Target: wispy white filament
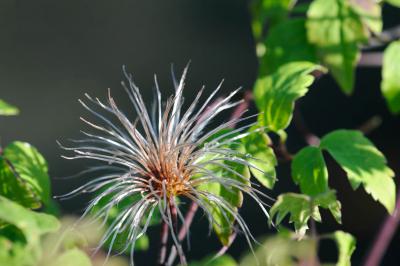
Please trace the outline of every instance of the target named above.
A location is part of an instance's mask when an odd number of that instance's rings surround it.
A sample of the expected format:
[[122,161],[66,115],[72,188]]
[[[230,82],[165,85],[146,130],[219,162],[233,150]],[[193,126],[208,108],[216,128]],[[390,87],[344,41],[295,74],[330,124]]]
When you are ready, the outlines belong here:
[[[185,197],[199,205],[206,215],[210,224],[221,226],[212,215],[213,210],[217,210],[228,222],[232,216],[239,228],[232,226],[232,230],[238,230],[242,232],[250,246],[254,239],[247,225],[235,207],[222,197],[201,189],[205,184],[218,183],[229,191],[237,189],[254,199],[268,218],[267,206],[258,196],[269,197],[260,191],[245,177],[233,168],[231,162],[263,171],[247,161],[250,156],[229,148],[239,140],[252,133],[246,131],[252,123],[233,130],[205,143],[207,139],[217,132],[253,117],[236,118],[221,124],[211,129],[205,130],[212,120],[223,111],[234,107],[241,102],[230,102],[239,89],[232,92],[226,97],[211,103],[222,84],[200,105],[200,99],[203,93],[203,87],[187,109],[183,110],[183,91],[187,69],[186,67],[179,82],[174,79],[175,94],[163,103],[161,93],[155,76],[155,101],[150,114],[141,95],[130,74],[123,70],[128,83],[122,83],[137,115],[137,120],[131,121],[118,107],[109,90],[107,104],[86,94],[87,103],[79,99],[79,103],[102,123],[91,122],[84,118],[80,119],[100,133],[82,132],[86,139],[73,141],[78,146],[69,148],[59,145],[64,149],[74,152],[73,156],[63,156],[67,159],[91,159],[104,162],[104,166],[94,167],[93,171],[109,170],[109,174],[95,178],[78,188],[62,196],[68,198],[78,194],[100,191],[88,205],[83,215],[84,217],[105,197],[111,199],[93,215],[95,220],[102,219],[105,225],[111,209],[125,199],[135,197],[139,199],[123,209],[108,228],[99,244],[99,248],[110,240],[109,254],[118,234],[128,231],[127,242],[120,252],[125,252],[130,246],[131,262],[133,266],[135,241],[146,232],[153,214],[158,211],[163,222],[167,224],[175,247],[179,255],[181,264],[186,264],[183,248],[178,238],[175,225],[179,222],[184,227],[183,216],[176,198]],[[208,166],[216,166],[230,174],[225,176],[212,172]],[[176,210],[178,221],[174,220],[172,210]],[[103,114],[94,109],[103,109]]]

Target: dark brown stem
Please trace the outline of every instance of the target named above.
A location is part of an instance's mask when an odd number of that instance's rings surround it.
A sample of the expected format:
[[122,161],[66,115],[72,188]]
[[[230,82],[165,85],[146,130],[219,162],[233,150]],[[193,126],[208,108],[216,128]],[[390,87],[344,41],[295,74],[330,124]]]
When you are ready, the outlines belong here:
[[[181,241],[185,238],[191,225],[196,212],[198,208],[198,205],[194,202],[192,202],[186,214],[184,221],[184,223],[181,228],[178,234],[178,240]],[[173,246],[170,253],[166,264],[167,266],[172,265],[173,261],[174,262],[177,255],[177,251],[175,246]]]
[[158,265],[165,265],[166,253],[167,249],[168,237],[169,231],[168,224],[164,221],[162,221],[161,230],[161,245],[159,255]]
[[376,115],[366,121],[365,123],[358,127],[358,129],[366,135],[367,135],[379,127],[382,123],[382,119],[380,116]]
[[367,256],[363,265],[366,266],[373,266],[380,265],[381,260],[386,252],[387,248],[393,237],[399,225],[400,221],[400,191],[398,191],[397,198],[396,207],[394,211],[393,215],[388,215],[385,220],[382,226],[373,243],[370,251]]

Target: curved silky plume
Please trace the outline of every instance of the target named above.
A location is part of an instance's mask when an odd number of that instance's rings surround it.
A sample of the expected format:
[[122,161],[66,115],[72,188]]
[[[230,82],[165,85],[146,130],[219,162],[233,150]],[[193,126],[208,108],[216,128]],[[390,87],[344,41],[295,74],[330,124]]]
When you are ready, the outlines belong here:
[[[187,71],[187,66],[178,82],[173,73],[174,93],[163,105],[161,93],[156,75],[154,78],[154,101],[150,113],[147,109],[139,89],[134,82],[131,74],[123,66],[123,73],[127,81],[121,83],[138,117],[133,122],[118,107],[116,102],[108,89],[107,100],[103,102],[85,93],[86,101],[79,100],[83,107],[93,115],[99,122],[93,122],[81,117],[84,123],[101,134],[81,131],[85,138],[81,140],[71,140],[76,147],[66,147],[58,143],[61,148],[74,153],[72,156],[62,156],[67,159],[91,159],[105,164],[82,172],[83,174],[105,170],[109,172],[93,179],[80,187],[58,198],[68,198],[84,193],[99,192],[88,204],[80,220],[89,215],[102,199],[108,198],[107,202],[92,214],[92,223],[101,219],[103,226],[107,224],[111,209],[126,199],[137,197],[117,215],[106,231],[95,251],[96,252],[108,241],[107,257],[111,255],[113,246],[119,234],[127,232],[126,242],[117,254],[121,254],[130,249],[131,262],[133,266],[135,242],[138,238],[145,234],[154,213],[159,212],[163,222],[168,226],[173,245],[171,252],[177,252],[181,265],[186,265],[186,259],[178,232],[178,226],[187,226],[177,198],[186,198],[195,203],[203,210],[208,221],[210,234],[213,225],[222,226],[213,216],[213,209],[218,210],[234,231],[242,232],[251,249],[255,240],[237,208],[222,197],[201,189],[202,185],[218,183],[229,192],[238,191],[252,198],[268,218],[267,204],[261,199],[274,200],[258,189],[256,184],[234,169],[233,164],[255,169],[263,173],[263,170],[247,160],[258,160],[232,148],[240,145],[242,139],[262,128],[252,131],[247,130],[256,124],[252,122],[236,128],[237,123],[252,121],[257,115],[231,119],[204,132],[212,120],[224,111],[239,105],[242,101],[230,102],[241,89],[235,90],[225,97],[215,100],[215,96],[222,86],[222,81],[201,105],[200,100],[204,92],[204,86],[198,91],[193,100],[185,110],[182,109],[184,100],[183,93]],[[227,176],[221,176],[206,167],[215,166],[224,170]],[[226,129],[230,130],[208,141],[215,133]],[[170,266],[175,260],[170,257],[166,263]],[[189,231],[186,227],[186,238],[189,246]],[[244,110],[241,116],[248,110]]]

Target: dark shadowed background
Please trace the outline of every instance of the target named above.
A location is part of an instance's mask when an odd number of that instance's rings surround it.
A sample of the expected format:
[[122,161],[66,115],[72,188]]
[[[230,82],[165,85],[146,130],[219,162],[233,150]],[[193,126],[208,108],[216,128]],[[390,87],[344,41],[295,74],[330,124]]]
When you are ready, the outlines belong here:
[[[61,151],[55,141],[78,137],[83,124],[79,120],[80,116],[90,117],[77,101],[85,93],[104,98],[109,87],[117,103],[130,112],[129,102],[120,85],[122,78],[121,65],[126,65],[144,94],[145,99],[150,100],[155,72],[166,95],[172,92],[170,68],[172,62],[179,73],[190,59],[191,63],[185,94],[186,102],[190,102],[199,88],[204,84],[207,92],[212,92],[223,77],[225,81],[221,94],[225,94],[240,86],[250,90],[257,75],[257,64],[246,1],[232,0],[194,0],[146,1],[124,0],[115,1],[103,0],[25,0],[0,0],[0,97],[22,109],[19,117],[0,117],[1,144],[5,145],[13,140],[25,140],[36,146],[48,160],[53,181],[53,194],[59,194],[68,191],[79,184],[80,180],[68,181],[55,179],[76,173],[85,168],[84,162],[71,162],[60,158]],[[387,156],[391,167],[400,175],[400,119],[389,114],[379,89],[381,76],[379,68],[360,68],[357,72],[356,92],[350,97],[345,96],[329,76],[324,76],[317,81],[306,97],[299,102],[300,109],[310,129],[319,136],[338,128],[356,128],[376,114],[384,118],[381,126],[368,136]],[[385,211],[361,190],[354,193],[346,180],[343,171],[327,156],[332,185],[338,192],[338,197],[343,203],[343,227],[339,226],[326,214],[324,226],[318,227],[319,231],[332,231],[338,228],[351,232],[357,237],[358,247],[354,256],[354,264],[359,265],[385,216]],[[218,243],[215,237],[207,237],[206,219],[199,217],[192,230],[192,248],[188,256],[195,259],[218,249]],[[268,234],[267,222],[249,201],[243,208],[242,212],[257,237]],[[275,196],[284,191],[296,191],[289,174],[289,163],[279,166],[277,190],[269,193]],[[400,260],[400,237],[397,231],[382,265],[398,265]],[[149,254],[154,258],[157,252],[158,230],[153,228],[151,248],[148,253],[138,255],[138,265],[148,265]],[[400,11],[393,8],[384,7],[385,28],[400,24]],[[80,212],[87,198],[82,197],[74,200],[60,202],[65,213]],[[295,152],[305,144],[295,128],[290,126],[288,143],[290,151]],[[240,257],[247,248],[246,242],[240,236],[229,251],[233,256]],[[320,255],[334,259],[335,250],[329,250]]]

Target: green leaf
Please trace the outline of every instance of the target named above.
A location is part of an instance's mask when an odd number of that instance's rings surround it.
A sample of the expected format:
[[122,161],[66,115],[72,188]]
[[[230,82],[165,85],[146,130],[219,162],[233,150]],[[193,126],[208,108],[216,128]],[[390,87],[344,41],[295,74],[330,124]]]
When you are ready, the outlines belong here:
[[265,24],[268,22],[269,27],[277,24],[286,18],[289,11],[295,4],[296,0],[252,0],[250,8],[252,15],[252,25],[253,33],[256,39],[261,39]]
[[207,257],[199,261],[190,262],[188,265],[191,266],[236,266],[238,265],[234,259],[230,256],[228,255],[224,255],[217,258],[213,259],[213,257]]
[[333,190],[327,190],[327,191],[316,196],[313,199],[314,204],[330,211],[333,216],[338,223],[342,223],[341,214],[341,204],[336,198],[336,192]]
[[350,0],[350,3],[352,7],[355,11],[361,18],[363,22],[373,33],[378,34],[382,32],[383,24],[381,10],[381,6],[377,1],[373,0]]
[[40,198],[35,194],[32,188],[29,183],[28,183],[13,172],[12,166],[2,157],[0,155],[0,195],[5,197],[28,208],[35,209],[41,206]]
[[[292,19],[282,22],[271,29],[265,42],[266,50],[264,55],[260,60],[260,72],[262,75],[276,71],[281,66],[287,63],[298,61],[302,61],[317,62],[316,53],[315,48],[308,42],[306,29],[305,26],[305,19],[301,18],[295,18],[297,19]],[[283,31],[286,34],[282,34]]]
[[[0,196],[0,220],[10,225],[14,226],[23,234],[25,241],[22,245],[21,242],[17,242],[15,248],[12,242],[8,242],[3,238],[0,243],[8,245],[7,249],[11,251],[14,249],[23,249],[32,256],[32,260],[36,260],[40,258],[41,253],[40,244],[40,240],[41,236],[48,233],[57,231],[60,225],[57,219],[50,215],[39,213],[26,209],[22,206],[4,197]],[[8,252],[8,256],[14,256],[14,252]]]
[[[230,245],[231,237],[233,233],[233,227],[234,217],[228,213],[224,214],[213,202],[209,201],[209,210],[212,214],[215,221],[213,225],[214,230],[219,239],[224,246]],[[228,189],[219,183],[211,182],[210,183],[202,184],[197,187],[200,190],[206,191],[215,195],[221,197],[234,207],[241,207],[243,200],[243,193],[238,189],[233,187]],[[214,164],[206,164],[205,168],[216,176],[235,179],[241,182],[245,182],[242,177],[240,177],[224,168]],[[240,174],[246,179],[250,179],[250,172],[248,167],[237,163],[226,160],[220,163],[230,167],[234,171]],[[238,152],[237,156],[245,158],[246,151],[243,142],[236,142],[224,148],[234,149]],[[224,130],[213,135],[207,142],[231,131],[229,128],[228,130]],[[201,160],[205,163],[211,158],[215,156],[209,154]],[[235,134],[229,135],[218,140],[222,141],[235,136]]]
[[348,94],[352,94],[354,83],[354,70],[360,55],[358,44],[367,40],[368,34],[362,22],[360,17],[351,7],[347,0],[316,0],[312,2],[307,14],[308,18],[306,24],[309,42],[316,46],[319,55],[322,61],[330,70],[333,76],[339,84],[343,91]]
[[276,173],[275,169],[277,162],[273,149],[270,147],[271,141],[266,133],[259,131],[254,127],[253,127],[248,131],[256,131],[242,139],[245,144],[245,146],[247,161],[259,169],[250,168],[252,175],[263,185],[268,188],[272,189],[276,181]]
[[299,185],[302,193],[306,194],[310,196],[315,196],[319,194],[323,193],[329,190],[328,183],[328,173],[325,162],[323,157],[322,152],[318,147],[313,147],[309,146],[311,147],[306,147],[297,153],[293,159],[291,167],[292,167],[292,177],[295,183]]
[[317,206],[313,206],[311,198],[305,195],[293,193],[286,193],[280,195],[270,210],[271,220],[273,220],[275,215],[275,224],[279,225],[288,214],[289,216],[289,222],[294,224],[295,230],[300,236],[304,235],[308,227],[307,223],[311,216],[317,221],[320,221],[320,214]]
[[11,105],[0,99],[0,115],[6,116],[17,115],[19,114],[19,112],[18,108],[12,105]]
[[333,216],[334,216],[338,223],[341,223],[341,206],[340,202],[336,200],[335,192],[328,187],[328,171],[320,148],[311,146],[304,148],[295,155],[292,162],[292,177],[295,183],[300,185],[301,192],[314,198],[314,203],[317,205],[330,210]]
[[387,166],[387,162],[384,156],[368,139],[363,136],[361,132],[353,130],[337,130],[323,137],[321,141],[320,147],[327,150],[346,172],[352,187],[355,190],[362,184],[366,192],[370,194],[373,198],[385,206],[389,213],[393,212],[395,205],[395,184],[393,180],[394,172]]
[[394,6],[399,7],[400,7],[400,0],[386,0],[384,1]]
[[356,240],[351,234],[341,231],[337,231],[330,235],[330,237],[336,242],[339,252],[337,266],[351,266],[351,257],[356,247]]
[[330,211],[338,223],[341,223],[341,206],[340,202],[336,200],[335,191],[333,190],[329,190],[325,192],[312,197],[303,194],[289,193],[281,194],[270,210],[271,222],[275,219],[275,224],[277,225],[281,224],[284,218],[289,214],[289,223],[294,223],[295,232],[301,237],[306,233],[308,220],[311,218],[318,222],[321,222],[321,216],[319,211],[319,207],[330,210]]
[[48,169],[46,161],[36,148],[27,143],[17,141],[10,144],[5,148],[3,152],[3,156],[11,163],[15,171],[21,179],[25,181],[30,186],[32,190],[40,199],[45,205],[49,204],[51,198],[50,193],[50,180],[48,174]]
[[[136,196],[125,198],[118,203],[114,205],[110,208],[106,222],[107,226],[111,226],[115,221],[118,216],[123,210],[132,205],[139,200],[140,196],[136,195]],[[116,237],[112,244],[112,235],[106,240],[105,245],[108,248],[110,248],[115,251],[120,251],[124,250],[127,240],[129,236],[130,229],[128,226],[124,231],[120,232]],[[149,241],[148,236],[144,234],[140,238],[136,240],[135,245],[135,250],[138,251],[143,250],[147,250],[149,246]],[[100,200],[92,210],[92,214],[95,214],[103,208],[107,204],[112,200],[114,194],[109,194]],[[157,208],[153,213],[149,225],[159,224],[161,218]],[[124,253],[129,255],[130,249],[130,244]],[[99,191],[100,194],[103,190]]]
[[393,113],[400,113],[400,81],[399,77],[400,69],[400,41],[396,41],[391,43],[386,49],[383,56],[382,77],[381,90],[388,104],[389,110]]
[[75,265],[84,266],[91,266],[92,264],[90,259],[86,253],[76,248],[75,248],[68,250],[63,253],[54,260],[49,266],[77,266]]
[[308,91],[308,87],[313,83],[314,78],[310,73],[316,70],[324,70],[319,66],[309,62],[296,62],[294,63],[285,64],[272,74],[263,78],[257,79],[254,89],[254,96],[256,104],[259,110],[263,112],[264,124],[270,130],[277,132],[286,128],[289,124],[291,120],[294,107],[294,101],[303,96]]
[[292,233],[281,233],[285,230],[280,230],[279,234],[269,237],[259,245],[256,246],[255,253],[250,252],[240,259],[239,266],[251,266],[255,265],[264,266],[292,266],[299,265],[300,261],[305,263],[300,265],[313,265],[309,263],[314,261],[317,255],[317,248],[316,241],[310,238],[300,239],[302,240],[296,239],[297,236]]

